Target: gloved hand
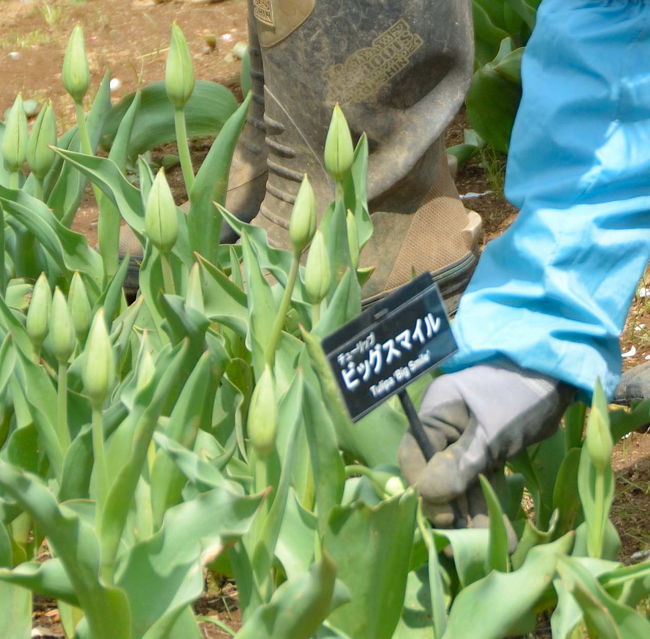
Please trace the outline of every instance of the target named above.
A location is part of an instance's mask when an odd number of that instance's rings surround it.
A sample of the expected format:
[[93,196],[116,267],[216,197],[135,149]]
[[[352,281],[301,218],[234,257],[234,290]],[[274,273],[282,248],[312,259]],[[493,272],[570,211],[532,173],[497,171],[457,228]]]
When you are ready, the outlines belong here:
[[458,503],[469,505],[463,514],[472,516],[472,503],[477,503],[477,480],[480,473],[488,474],[527,446],[545,438],[555,431],[565,410],[572,400],[575,390],[567,385],[543,375],[519,368],[509,360],[501,360],[497,363],[479,365],[437,378],[427,389],[418,413],[435,453],[428,464],[410,432],[403,437],[399,452],[399,462],[404,476],[409,483],[417,487],[425,503],[425,512],[437,527],[449,527],[455,522],[450,502],[462,496]]

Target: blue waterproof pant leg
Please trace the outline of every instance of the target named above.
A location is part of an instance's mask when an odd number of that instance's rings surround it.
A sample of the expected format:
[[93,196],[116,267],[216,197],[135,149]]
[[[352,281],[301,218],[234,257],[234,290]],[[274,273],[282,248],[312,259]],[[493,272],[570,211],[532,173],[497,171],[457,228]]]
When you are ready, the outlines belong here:
[[560,379],[590,393],[598,377],[611,397],[620,376],[620,353],[618,340],[636,286],[650,257],[650,0],[545,0],[540,7],[537,26],[525,53],[522,70],[524,93],[513,133],[507,169],[506,195],[521,211],[516,221],[503,236],[488,245],[460,305],[454,329],[461,350],[446,369],[457,369],[506,356],[521,366]]

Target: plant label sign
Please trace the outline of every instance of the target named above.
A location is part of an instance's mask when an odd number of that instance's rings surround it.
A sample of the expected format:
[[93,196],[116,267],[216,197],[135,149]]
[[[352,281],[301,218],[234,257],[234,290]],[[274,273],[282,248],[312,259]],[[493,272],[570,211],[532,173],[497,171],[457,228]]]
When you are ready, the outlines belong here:
[[388,398],[402,390],[411,382],[456,352],[457,347],[439,289],[429,273],[425,273],[375,304],[371,308],[324,339],[322,345],[353,421],[358,420]]

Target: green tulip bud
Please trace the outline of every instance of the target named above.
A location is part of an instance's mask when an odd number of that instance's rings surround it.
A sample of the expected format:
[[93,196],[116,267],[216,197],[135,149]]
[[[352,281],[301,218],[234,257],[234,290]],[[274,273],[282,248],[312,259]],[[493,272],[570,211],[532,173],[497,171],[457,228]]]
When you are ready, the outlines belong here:
[[261,458],[268,456],[273,450],[277,433],[278,419],[278,410],[273,375],[270,367],[266,365],[263,372],[256,385],[252,394],[248,417],[248,433],[251,443],[257,455]]
[[325,144],[324,159],[326,169],[335,180],[341,180],[352,166],[354,153],[352,138],[347,122],[343,113],[338,104],[334,108],[332,117]]
[[316,229],[316,216],[315,199],[313,190],[307,176],[305,175],[295,200],[289,226],[289,234],[294,250],[298,253],[302,252],[312,239]]
[[186,303],[189,308],[192,308],[204,314],[204,301],[199,264],[195,262],[190,271],[188,279],[186,298]]
[[27,146],[26,153],[27,161],[31,170],[38,178],[42,180],[48,172],[53,164],[55,159],[55,151],[50,147],[56,145],[57,140],[56,129],[56,123],[51,101],[48,101],[41,110],[35,122],[31,132]]
[[309,251],[305,267],[304,280],[304,284],[308,295],[312,302],[316,304],[321,302],[327,294],[329,290],[331,282],[330,262],[323,234],[320,230],[316,230]]
[[20,171],[25,160],[27,151],[28,133],[27,120],[23,105],[22,94],[18,94],[9,112],[5,125],[5,130],[2,142],[2,151],[4,163],[6,167],[9,171],[14,173]]
[[49,328],[49,341],[52,352],[59,363],[66,363],[74,351],[76,340],[74,328],[70,311],[64,295],[57,286],[54,293],[51,308]]
[[76,103],[81,103],[89,88],[90,78],[89,66],[86,53],[83,29],[79,23],[74,28],[68,41],[64,57],[62,76],[63,82],[66,90]]
[[82,341],[87,333],[91,320],[91,307],[82,278],[78,272],[75,272],[72,278],[68,294],[68,305],[71,315],[73,326],[78,339]]
[[37,349],[41,349],[40,348],[47,335],[49,327],[49,318],[51,303],[51,290],[47,278],[43,272],[37,280],[32,291],[32,295],[26,318],[26,331],[32,342]]
[[356,269],[359,263],[359,251],[358,228],[355,216],[349,209],[346,216],[347,236],[352,267]]
[[82,374],[83,385],[86,393],[95,407],[99,407],[103,404],[114,383],[115,377],[115,358],[112,346],[105,322],[103,308],[95,314],[91,327],[86,345],[86,358]]
[[183,109],[193,93],[195,80],[191,56],[184,34],[175,21],[172,26],[171,40],[167,58],[165,74],[165,87],[168,98],[176,109]]
[[585,443],[590,460],[596,469],[601,472],[610,466],[613,449],[613,442],[611,433],[607,418],[607,405],[601,385],[597,383],[594,393],[594,401],[588,420],[585,439]]
[[161,167],[150,190],[145,211],[145,228],[147,237],[161,253],[168,254],[172,249],[177,239],[178,233],[178,223],[176,207],[171,191],[165,177],[164,171]]

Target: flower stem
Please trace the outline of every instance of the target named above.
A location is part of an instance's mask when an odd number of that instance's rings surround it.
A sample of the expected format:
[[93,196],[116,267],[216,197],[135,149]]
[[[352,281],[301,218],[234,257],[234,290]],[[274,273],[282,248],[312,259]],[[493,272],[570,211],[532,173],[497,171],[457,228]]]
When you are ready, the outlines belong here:
[[100,523],[108,492],[108,473],[105,452],[102,412],[101,407],[93,405],[92,412],[92,436],[93,454],[95,462],[96,482],[96,519],[98,525]]
[[179,157],[188,199],[194,183],[194,175],[188,141],[185,114],[183,109],[175,109],[175,128]]
[[276,315],[273,326],[270,339],[265,356],[265,360],[272,369],[274,363],[275,355],[285,321],[287,312],[288,312],[294,287],[298,276],[300,261],[300,253],[294,251],[290,270],[278,313]]
[[64,456],[70,445],[71,441],[69,431],[67,405],[68,379],[68,373],[67,364],[59,362],[58,369],[57,409],[57,433]]

